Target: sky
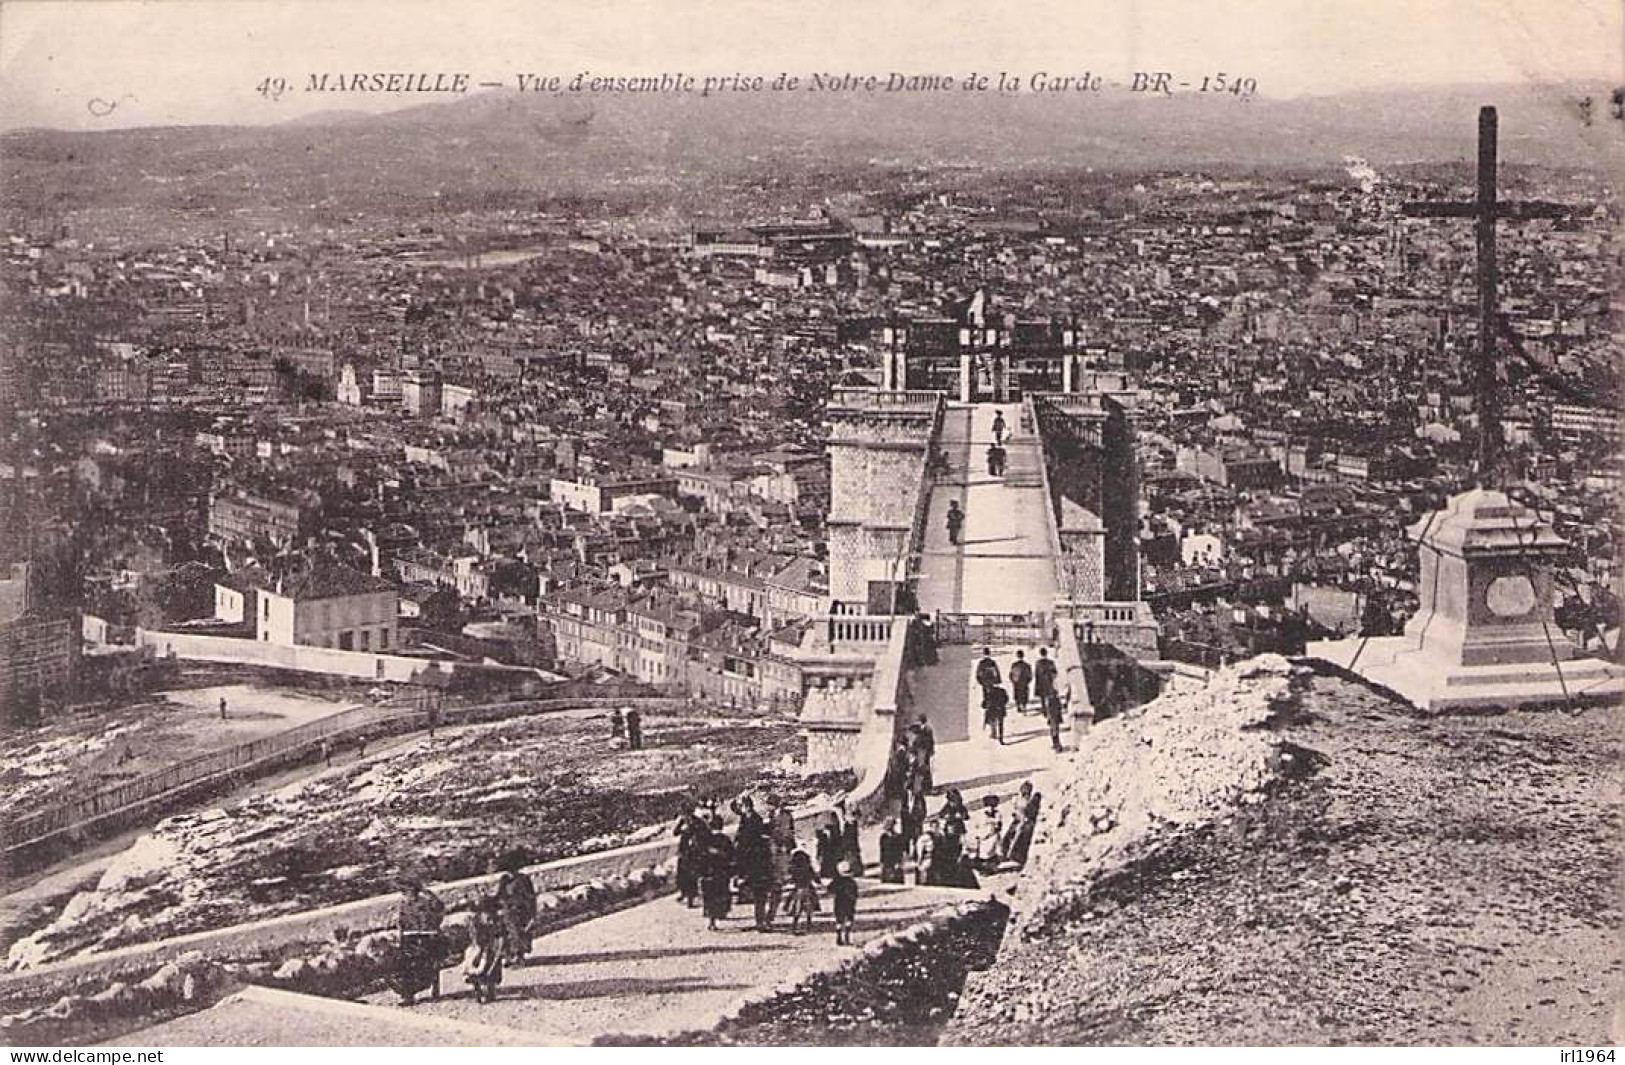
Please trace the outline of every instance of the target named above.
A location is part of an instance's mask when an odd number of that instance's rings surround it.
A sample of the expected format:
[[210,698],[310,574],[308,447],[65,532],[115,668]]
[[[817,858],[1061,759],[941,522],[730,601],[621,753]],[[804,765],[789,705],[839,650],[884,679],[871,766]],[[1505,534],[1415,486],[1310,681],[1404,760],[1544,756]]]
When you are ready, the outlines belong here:
[[[0,0],[0,128],[37,125],[86,130],[147,125],[276,122],[327,109],[387,110],[423,101],[417,97],[309,94],[297,89],[314,72],[467,72],[473,80],[515,81],[516,74],[624,73],[759,74],[829,72],[975,73],[1095,73],[1122,80],[1138,70],[1167,70],[1194,77],[1221,72],[1255,78],[1263,95],[1286,97],[1403,85],[1596,80],[1625,85],[1625,5],[1618,0],[931,0],[584,0]],[[297,87],[274,101],[255,93],[262,80],[280,75]]]

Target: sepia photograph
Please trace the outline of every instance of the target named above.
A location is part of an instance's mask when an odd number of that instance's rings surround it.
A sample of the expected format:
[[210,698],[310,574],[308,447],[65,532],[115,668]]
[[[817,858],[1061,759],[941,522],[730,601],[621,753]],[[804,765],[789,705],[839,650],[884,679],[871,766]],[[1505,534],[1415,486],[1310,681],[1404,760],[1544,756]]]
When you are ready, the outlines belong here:
[[1601,1065],[1625,1037],[1620,530],[1625,8],[1618,0],[849,0],[0,0],[0,1044],[14,1063],[241,1061],[254,1048],[459,1048],[1218,1048],[1543,1048],[1540,1061]]

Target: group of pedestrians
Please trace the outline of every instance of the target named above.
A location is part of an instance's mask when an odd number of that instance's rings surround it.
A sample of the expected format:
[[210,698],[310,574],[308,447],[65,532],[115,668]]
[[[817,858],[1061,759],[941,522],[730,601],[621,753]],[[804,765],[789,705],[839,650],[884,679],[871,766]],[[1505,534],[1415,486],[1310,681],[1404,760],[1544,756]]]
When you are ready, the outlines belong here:
[[749,796],[730,805],[737,819],[732,837],[725,830],[725,821],[714,802],[701,804],[680,818],[674,830],[679,842],[676,876],[679,901],[692,908],[698,902],[711,930],[730,914],[735,902],[752,904],[754,928],[770,932],[781,913],[789,917],[791,933],[799,935],[810,930],[822,909],[821,894],[827,890],[833,908],[837,943],[849,943],[855,919],[859,890],[856,878],[865,871],[858,819],[839,802],[815,832],[812,854],[798,845],[794,815],[778,797],[771,799],[766,819],[759,814]]
[[1002,672],[990,649],[985,647],[975,667],[974,678],[982,693],[983,723],[990,737],[1003,744],[1005,740],[1005,720],[1012,702],[1017,713],[1027,714],[1029,703],[1046,718],[1053,750],[1060,752],[1063,748],[1060,737],[1066,700],[1058,686],[1058,669],[1047,648],[1040,647],[1036,662],[1028,662],[1023,650],[1017,650],[1009,671],[1010,690],[1006,689]]
[[905,863],[912,858],[916,885],[976,888],[978,873],[987,874],[1009,866],[1025,864],[1040,805],[1040,798],[1030,782],[1024,783],[1014,812],[1007,816],[997,795],[984,796],[980,809],[973,815],[958,789],[945,788],[941,807],[933,814],[927,814],[924,796],[909,796],[902,816],[887,821],[879,840],[882,882],[905,883]]
[[611,740],[625,739],[628,750],[643,750],[643,736],[641,714],[635,706],[623,708],[616,707],[610,714]]
[[[1004,478],[1008,467],[1008,453],[1005,445],[1007,426],[1001,410],[995,414],[992,426],[994,441],[986,450],[986,466],[988,475],[997,478]],[[950,498],[945,516],[945,522],[950,545],[961,544],[966,515],[961,501]],[[933,473],[940,473],[935,464],[937,456],[933,455]]]
[[[475,903],[469,924],[470,941],[461,967],[478,1003],[493,1002],[507,966],[524,962],[531,953],[538,906],[534,884],[522,869],[523,857],[513,852],[491,868],[501,870],[493,889]],[[414,1005],[417,996],[427,991],[436,999],[440,994],[440,975],[449,947],[442,929],[445,912],[443,903],[416,877],[407,877],[403,883],[402,898],[397,911],[397,962],[391,982],[403,1005]]]

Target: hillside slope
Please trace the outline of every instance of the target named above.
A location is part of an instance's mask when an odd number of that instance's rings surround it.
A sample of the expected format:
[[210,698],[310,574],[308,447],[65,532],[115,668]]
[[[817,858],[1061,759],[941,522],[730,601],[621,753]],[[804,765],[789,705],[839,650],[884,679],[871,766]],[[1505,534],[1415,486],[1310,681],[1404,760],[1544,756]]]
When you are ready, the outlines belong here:
[[[1020,884],[1021,907],[992,970],[973,975],[944,1042],[963,1044],[1600,1044],[1617,1040],[1613,1016],[1621,985],[1619,720],[1615,709],[1427,719],[1350,681],[1299,675],[1269,714],[1239,712],[1225,700],[1258,701],[1260,689],[1220,679],[1221,699],[1098,726],[1105,749],[1145,751],[1130,780],[1178,780],[1208,797],[1204,816],[1147,819],[1132,846],[1110,846],[1137,802],[1101,803],[1101,766],[1084,764],[1050,811],[1048,853]],[[1199,724],[1216,717],[1230,722],[1224,729]]]

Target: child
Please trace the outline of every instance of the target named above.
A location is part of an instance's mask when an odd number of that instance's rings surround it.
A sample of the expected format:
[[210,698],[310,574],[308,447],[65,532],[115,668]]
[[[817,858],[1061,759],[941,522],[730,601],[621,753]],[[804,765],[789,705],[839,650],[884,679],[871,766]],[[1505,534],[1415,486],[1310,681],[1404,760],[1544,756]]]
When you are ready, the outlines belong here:
[[836,943],[842,945],[852,944],[851,935],[855,918],[859,887],[853,876],[850,862],[843,860],[838,864],[837,875],[830,881],[830,891],[833,903],[836,926]]
[[801,921],[805,917],[807,930],[811,930],[813,916],[819,912],[818,879],[810,857],[804,850],[797,848],[791,856],[789,870],[791,887],[788,908],[790,914],[792,934],[798,935],[802,934]]
[[475,910],[470,928],[471,942],[465,961],[465,977],[475,991],[476,1001],[482,1004],[494,1001],[496,990],[502,979],[505,944],[504,927],[499,900],[494,895],[483,899]]

